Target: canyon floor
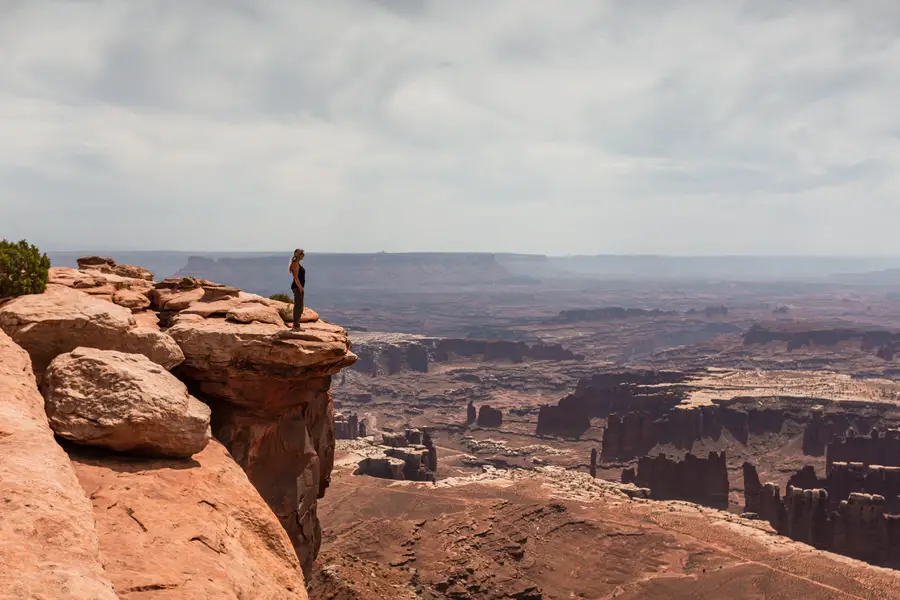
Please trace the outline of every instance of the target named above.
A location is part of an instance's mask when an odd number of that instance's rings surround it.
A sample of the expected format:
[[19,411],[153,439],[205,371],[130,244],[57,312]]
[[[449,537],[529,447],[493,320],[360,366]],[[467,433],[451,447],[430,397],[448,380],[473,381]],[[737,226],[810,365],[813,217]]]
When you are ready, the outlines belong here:
[[[741,518],[744,496],[741,463],[754,462],[765,480],[784,486],[791,475],[807,464],[823,472],[825,455],[804,453],[804,425],[813,411],[824,409],[884,426],[897,424],[898,366],[861,341],[873,328],[890,336],[900,324],[900,314],[888,289],[817,285],[707,284],[698,286],[644,283],[526,293],[519,290],[365,298],[333,307],[328,317],[350,323],[355,352],[389,355],[402,364],[373,360],[371,368],[345,370],[333,385],[336,410],[363,418],[375,444],[380,431],[430,427],[440,457],[436,484],[385,480],[352,474],[358,462],[372,447],[362,440],[339,442],[338,462],[322,514],[325,534],[310,597],[323,599],[414,598],[887,598],[900,597],[900,578],[896,573],[779,537],[766,522]],[[723,511],[684,502],[631,499],[617,488],[623,469],[635,465],[637,457],[600,459],[597,481],[588,476],[590,450],[602,448],[607,419],[592,417],[589,428],[578,436],[538,435],[536,428],[541,405],[555,405],[595,373],[643,369],[698,373],[682,406],[751,397],[761,409],[782,415],[774,431],[759,431],[742,440],[726,430],[716,439],[698,439],[688,448],[697,455],[724,450],[728,456],[729,511]],[[556,344],[580,356],[572,359],[522,360],[453,355],[429,364],[426,373],[410,368],[401,348],[423,336],[440,339],[500,339],[535,344]],[[498,428],[466,423],[468,402],[501,410],[504,419]],[[602,312],[569,317],[562,311],[612,306],[662,311],[612,319]],[[658,443],[647,454],[684,455],[685,446]],[[827,332],[809,344],[790,341],[817,331]],[[746,336],[753,326],[761,329],[757,341]]]
[[477,475],[441,479],[436,483],[400,482],[353,475],[360,444],[341,442],[328,503],[320,514],[327,527],[311,588],[311,597],[339,599],[372,598],[583,598],[587,599],[758,598],[900,598],[896,573],[821,551],[777,536],[767,526],[724,512],[678,501],[660,502],[628,498],[612,484],[563,469],[515,470],[487,470]]

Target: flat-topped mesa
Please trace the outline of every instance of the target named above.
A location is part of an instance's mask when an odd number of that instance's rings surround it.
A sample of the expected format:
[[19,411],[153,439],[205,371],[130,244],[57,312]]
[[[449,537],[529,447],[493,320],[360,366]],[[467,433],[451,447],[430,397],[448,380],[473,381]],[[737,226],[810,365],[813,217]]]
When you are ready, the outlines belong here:
[[[235,299],[196,300],[173,319],[173,324],[167,331],[183,350],[186,359],[176,372],[195,392],[213,407],[213,434],[227,447],[279,519],[291,538],[305,572],[309,573],[321,542],[321,531],[316,512],[317,499],[322,497],[329,485],[334,458],[334,430],[333,407],[330,389],[331,376],[356,362],[346,331],[342,328],[319,320],[304,323],[299,331],[291,331],[280,325],[260,322],[244,323],[230,321],[234,304],[256,304],[263,307],[267,304],[252,297],[245,300],[240,295]],[[224,309],[226,318],[218,316]]]
[[374,332],[355,332],[354,337],[354,347],[359,359],[353,370],[373,377],[396,374],[403,371],[428,372],[431,364],[458,361],[494,362],[557,361],[583,360],[583,357],[555,344],[469,338],[436,338],[410,334]]

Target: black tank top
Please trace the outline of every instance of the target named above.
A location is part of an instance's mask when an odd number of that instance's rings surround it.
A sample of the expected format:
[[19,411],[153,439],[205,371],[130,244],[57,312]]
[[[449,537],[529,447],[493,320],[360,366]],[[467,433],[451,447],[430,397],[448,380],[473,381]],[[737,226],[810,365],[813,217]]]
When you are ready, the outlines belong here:
[[[306,283],[305,278],[305,269],[302,264],[296,263],[297,267],[297,280],[301,283],[299,284],[305,288]],[[293,290],[297,289],[296,284],[292,277],[291,289]]]

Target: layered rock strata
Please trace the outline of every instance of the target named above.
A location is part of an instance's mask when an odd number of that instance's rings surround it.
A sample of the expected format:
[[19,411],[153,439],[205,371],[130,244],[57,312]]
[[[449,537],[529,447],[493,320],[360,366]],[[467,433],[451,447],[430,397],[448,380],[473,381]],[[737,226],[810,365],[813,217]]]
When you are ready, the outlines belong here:
[[354,336],[354,348],[360,359],[353,369],[374,377],[390,375],[405,371],[428,372],[431,364],[455,361],[475,360],[487,362],[505,362],[518,363],[545,360],[550,361],[583,360],[582,356],[576,354],[556,344],[530,343],[501,340],[438,338],[401,334],[390,334],[371,332],[356,332]]
[[361,428],[358,416],[354,413],[344,415],[340,413],[335,413],[334,418],[335,426],[335,439],[342,439],[353,440],[366,436],[361,432],[365,429],[364,424]]

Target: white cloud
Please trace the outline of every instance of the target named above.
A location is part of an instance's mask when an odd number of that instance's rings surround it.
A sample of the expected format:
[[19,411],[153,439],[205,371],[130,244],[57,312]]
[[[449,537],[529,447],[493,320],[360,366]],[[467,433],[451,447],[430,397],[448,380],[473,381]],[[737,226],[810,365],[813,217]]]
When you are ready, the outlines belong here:
[[900,217],[900,34],[900,10],[891,1],[705,1],[666,3],[647,0],[481,1],[346,0],[281,2],[6,0],[0,9],[0,237],[27,237],[47,248],[275,249],[296,246],[329,251],[471,250],[561,253],[900,253],[894,225]]

